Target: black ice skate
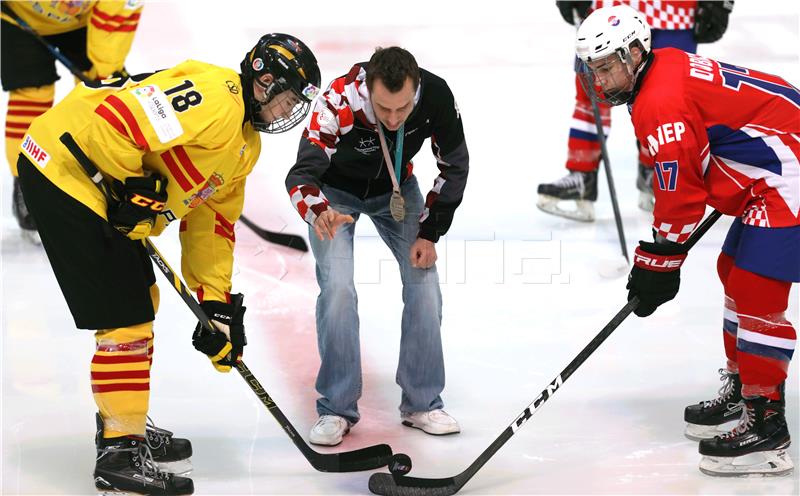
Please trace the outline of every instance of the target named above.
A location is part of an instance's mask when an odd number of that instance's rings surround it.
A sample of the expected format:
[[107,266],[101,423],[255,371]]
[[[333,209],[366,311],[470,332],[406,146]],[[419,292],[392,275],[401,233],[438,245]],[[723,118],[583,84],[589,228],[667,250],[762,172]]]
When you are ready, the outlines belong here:
[[638,207],[642,210],[650,212],[653,212],[655,201],[653,190],[653,181],[654,169],[651,167],[647,167],[640,162],[638,165],[638,171],[636,185],[637,189],[639,192]]
[[723,385],[719,390],[719,396],[712,400],[705,401],[685,407],[684,419],[687,423],[685,434],[687,438],[696,441],[703,439],[709,439],[729,431],[733,428],[740,417],[743,405],[741,394],[741,382],[738,374],[732,373],[724,369],[719,369]]
[[148,415],[147,420],[145,437],[154,459],[159,470],[175,474],[184,475],[192,472],[192,466],[189,459],[192,455],[192,447],[191,442],[187,439],[174,437],[172,432],[155,426]]
[[[191,442],[187,439],[175,438],[172,432],[155,426],[152,420],[148,415],[146,425],[145,440],[150,450],[152,457],[160,471],[168,472],[173,474],[184,475],[192,472],[192,466],[189,459],[192,454]],[[96,425],[97,429],[95,441],[96,445],[102,437],[104,430],[104,422],[100,414],[96,412]]]
[[34,219],[30,213],[25,202],[18,177],[14,177],[13,183],[12,202],[12,212],[18,223],[24,238],[37,245],[41,244]]
[[97,457],[94,473],[95,487],[104,492],[119,492],[149,495],[185,495],[192,494],[194,489],[192,480],[188,478],[179,476],[159,470],[155,464],[149,447],[143,438],[134,436],[128,436],[106,439],[101,435],[97,443]]
[[[537,207],[544,212],[578,221],[589,222],[594,221],[594,209],[593,204],[597,199],[597,171],[586,172],[573,171],[555,182],[539,184],[537,190],[539,197],[537,203]],[[563,201],[574,201],[576,209],[564,209],[558,204]]]
[[699,468],[705,474],[716,476],[785,475],[792,472],[793,464],[786,450],[790,444],[790,437],[784,413],[784,402],[772,400],[764,397],[758,397],[751,399],[745,398],[740,423],[731,431],[711,439],[701,440],[699,444],[699,452],[703,456]]

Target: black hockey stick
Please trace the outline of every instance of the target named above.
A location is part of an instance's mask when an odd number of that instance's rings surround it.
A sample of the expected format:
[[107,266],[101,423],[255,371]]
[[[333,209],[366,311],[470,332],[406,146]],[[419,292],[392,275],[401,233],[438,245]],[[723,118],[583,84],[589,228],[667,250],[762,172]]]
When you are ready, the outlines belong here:
[[[78,79],[85,83],[90,84],[94,82],[82,72],[56,47],[49,43],[29,25],[9,10],[2,11],[2,17],[7,21],[14,24],[21,29],[32,36],[38,41]],[[240,220],[257,235],[268,242],[307,252],[308,248],[306,242],[301,236],[270,231],[262,228],[257,225],[245,216],[241,215]]]
[[[311,449],[242,360],[236,364],[236,369],[247,384],[315,469],[324,472],[349,472],[375,469],[387,465],[391,459],[392,451],[390,445],[382,444],[347,452],[323,454]],[[167,279],[201,324],[210,332],[217,332],[208,317],[180,278],[171,268],[165,259],[148,238],[144,238],[142,241],[151,259]],[[92,181],[110,202],[112,201],[109,189],[102,176],[92,161],[77,144],[69,133],[65,133],[59,138],[82,167]]]
[[[369,480],[369,488],[372,493],[387,496],[449,496],[458,492],[477,472],[533,415],[597,349],[639,304],[639,299],[635,297],[623,307],[599,333],[534,400],[500,435],[466,470],[453,477],[433,479],[410,477],[385,473],[374,473]],[[688,251],[722,215],[715,209],[692,234],[685,244]]]
[[308,247],[304,239],[298,235],[275,232],[264,229],[255,224],[255,223],[243,215],[238,218],[257,235],[266,241],[276,244],[299,250],[303,252],[308,252]]

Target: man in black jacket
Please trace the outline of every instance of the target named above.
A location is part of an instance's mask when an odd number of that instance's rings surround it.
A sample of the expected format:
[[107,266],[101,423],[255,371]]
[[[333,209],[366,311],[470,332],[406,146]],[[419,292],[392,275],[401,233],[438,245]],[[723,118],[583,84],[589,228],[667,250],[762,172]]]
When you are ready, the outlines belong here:
[[[436,435],[459,433],[459,424],[441,408],[445,377],[440,333],[442,300],[436,268],[436,242],[449,228],[466,186],[469,159],[459,110],[446,81],[418,67],[413,55],[399,47],[378,49],[368,63],[355,64],[348,74],[335,80],[318,99],[299,146],[297,162],[287,174],[286,185],[295,207],[308,224],[320,292],[316,318],[321,366],[317,379],[319,419],[310,432],[311,443],[335,446],[360,418],[357,403],[362,390],[357,299],[353,278],[353,248],[354,224],[362,213],[369,217],[399,263],[403,287],[402,335],[397,380],[403,391],[400,407],[402,424]],[[424,202],[413,171],[412,159],[429,136],[440,173]]]

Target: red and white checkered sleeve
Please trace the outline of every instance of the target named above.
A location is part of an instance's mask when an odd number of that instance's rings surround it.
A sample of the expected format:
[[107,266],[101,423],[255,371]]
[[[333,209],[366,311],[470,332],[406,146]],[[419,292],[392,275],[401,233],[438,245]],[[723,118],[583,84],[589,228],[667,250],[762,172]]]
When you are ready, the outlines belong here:
[[302,218],[312,226],[319,215],[328,208],[329,202],[325,196],[318,187],[309,185],[297,185],[290,192],[290,196],[292,203]]

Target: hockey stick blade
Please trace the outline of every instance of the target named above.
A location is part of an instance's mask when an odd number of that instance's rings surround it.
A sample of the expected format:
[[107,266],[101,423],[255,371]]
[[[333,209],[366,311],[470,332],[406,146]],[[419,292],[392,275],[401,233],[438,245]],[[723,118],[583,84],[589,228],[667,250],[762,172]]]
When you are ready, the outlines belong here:
[[[638,297],[632,297],[604,327],[536,398],[514,420],[464,471],[454,477],[435,479],[428,479],[381,473],[371,474],[368,488],[372,493],[383,496],[449,496],[458,492],[489,460],[561,387],[566,381],[600,346],[613,332],[635,309],[639,303]],[[687,251],[694,246],[697,242],[722,215],[719,211],[714,210],[699,225],[684,244]]]
[[402,476],[395,477],[391,474],[385,473],[374,473],[369,480],[369,490],[375,494],[387,496],[450,496],[458,492],[467,480],[458,481],[460,476],[436,479],[430,479]]
[[[245,382],[278,423],[309,462],[315,469],[324,472],[346,472],[370,470],[385,466],[391,461],[392,451],[390,446],[382,444],[344,453],[323,454],[311,449],[243,361],[239,360],[235,367]],[[217,332],[209,318],[181,279],[148,237],[141,240],[152,261],[198,320],[208,331]],[[59,138],[78,162],[95,185],[110,203],[109,190],[96,166],[77,144],[69,133],[65,133]]]
[[304,252],[308,252],[308,247],[304,239],[298,235],[274,232],[262,228],[243,215],[238,218],[258,236],[268,242],[295,249]]

